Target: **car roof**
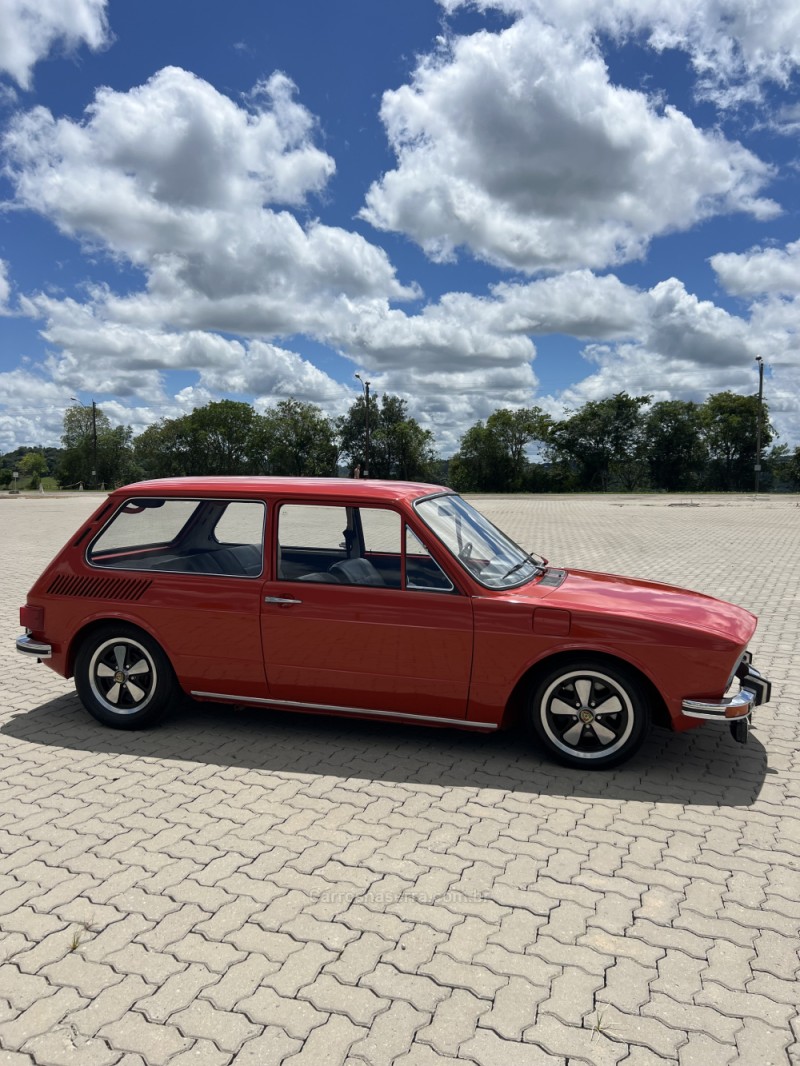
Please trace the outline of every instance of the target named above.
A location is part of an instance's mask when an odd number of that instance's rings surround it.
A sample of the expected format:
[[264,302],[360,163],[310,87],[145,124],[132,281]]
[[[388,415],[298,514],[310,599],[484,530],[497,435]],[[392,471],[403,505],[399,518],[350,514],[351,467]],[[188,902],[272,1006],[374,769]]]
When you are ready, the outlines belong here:
[[112,493],[113,497],[136,495],[206,496],[232,493],[237,495],[262,497],[268,495],[284,498],[297,497],[334,500],[344,498],[368,501],[388,501],[411,500],[437,493],[449,493],[453,491],[443,486],[423,483],[371,479],[246,476],[192,476],[160,479],[140,482],[121,487]]

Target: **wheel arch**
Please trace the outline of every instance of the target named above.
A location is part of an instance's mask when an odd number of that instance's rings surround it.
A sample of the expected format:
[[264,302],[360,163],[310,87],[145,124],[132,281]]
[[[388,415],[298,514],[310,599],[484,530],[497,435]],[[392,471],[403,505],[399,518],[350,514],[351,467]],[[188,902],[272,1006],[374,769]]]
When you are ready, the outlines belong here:
[[157,644],[168,661],[173,673],[177,677],[169,652],[157,635],[139,621],[131,619],[123,615],[104,615],[87,620],[73,635],[69,643],[67,658],[67,677],[73,677],[76,659],[84,641],[96,631],[105,628],[110,625],[118,624],[137,631]]
[[541,678],[556,668],[589,658],[613,667],[619,668],[632,675],[640,686],[647,700],[652,724],[671,729],[671,720],[667,706],[660,692],[651,680],[642,670],[625,658],[591,648],[573,648],[547,656],[533,664],[520,676],[507,702],[503,718],[503,728],[519,722],[527,694],[535,687]]

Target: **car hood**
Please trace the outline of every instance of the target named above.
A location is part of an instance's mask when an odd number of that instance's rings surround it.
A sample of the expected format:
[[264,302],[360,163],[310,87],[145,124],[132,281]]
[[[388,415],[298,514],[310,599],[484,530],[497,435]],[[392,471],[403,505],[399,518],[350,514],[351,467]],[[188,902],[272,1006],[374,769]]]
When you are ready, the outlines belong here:
[[700,630],[738,645],[746,645],[756,628],[757,620],[753,614],[743,608],[701,593],[666,584],[609,574],[578,570],[567,570],[565,579],[547,598],[547,607],[567,610],[576,615],[607,616],[609,623],[611,619],[633,621],[679,629]]

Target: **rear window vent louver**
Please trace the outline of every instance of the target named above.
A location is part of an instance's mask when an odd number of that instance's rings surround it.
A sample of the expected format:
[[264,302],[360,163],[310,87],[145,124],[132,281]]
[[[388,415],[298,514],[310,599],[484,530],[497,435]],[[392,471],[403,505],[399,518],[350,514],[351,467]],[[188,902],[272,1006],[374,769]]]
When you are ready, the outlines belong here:
[[73,597],[136,601],[145,593],[152,583],[151,580],[141,579],[98,577],[89,577],[66,575],[58,575],[53,580],[47,590],[48,594]]

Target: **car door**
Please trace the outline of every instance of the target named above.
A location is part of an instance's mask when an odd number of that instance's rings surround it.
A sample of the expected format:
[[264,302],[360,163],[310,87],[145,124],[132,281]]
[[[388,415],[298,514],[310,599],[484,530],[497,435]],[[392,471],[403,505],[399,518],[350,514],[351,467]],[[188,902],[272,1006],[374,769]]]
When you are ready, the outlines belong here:
[[398,511],[385,507],[361,507],[287,502],[277,508],[273,521],[273,578],[263,586],[262,631],[265,664],[271,700],[330,709],[451,720],[465,719],[473,645],[473,612],[470,598],[455,587]]

